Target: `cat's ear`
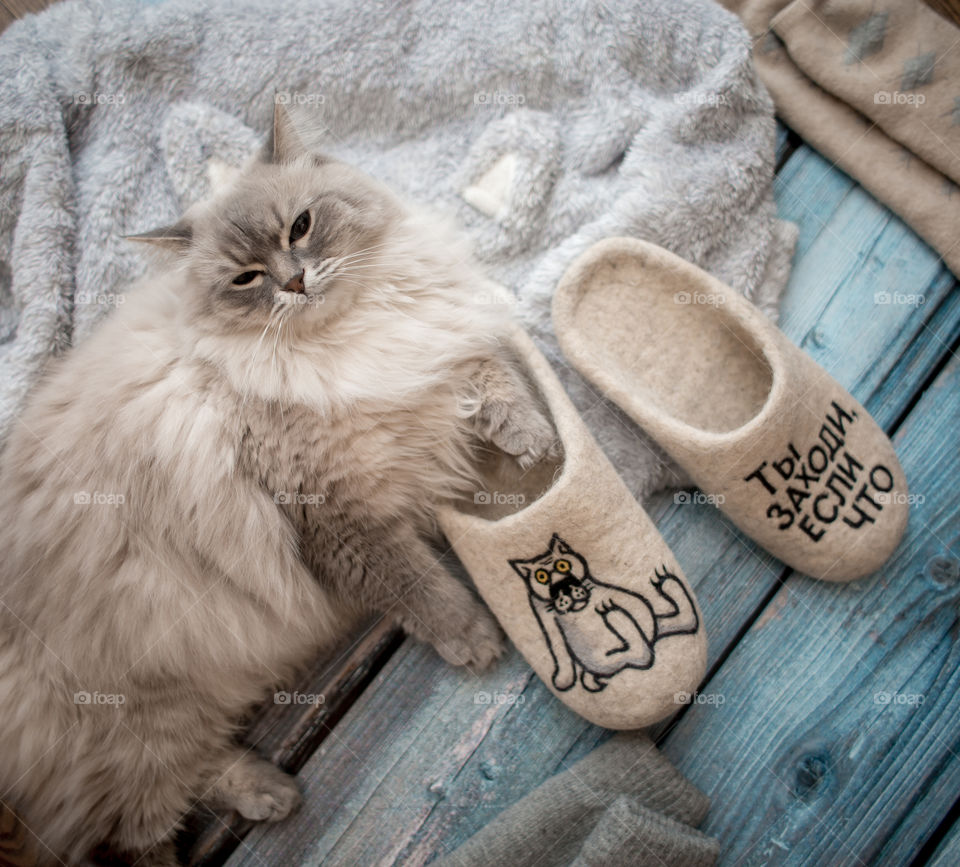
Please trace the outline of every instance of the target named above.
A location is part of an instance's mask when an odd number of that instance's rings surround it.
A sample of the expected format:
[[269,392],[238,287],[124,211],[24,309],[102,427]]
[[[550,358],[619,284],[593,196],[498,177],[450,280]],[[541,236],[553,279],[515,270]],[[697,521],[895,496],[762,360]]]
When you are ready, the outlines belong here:
[[[275,101],[273,125],[270,133],[259,156],[260,162],[279,164],[290,162],[303,155],[309,154],[314,165],[318,166],[335,161],[334,157],[318,152],[314,149],[312,140],[306,138],[299,132],[291,114],[280,101]],[[308,139],[311,145],[307,144]]]
[[236,179],[241,174],[241,170],[235,166],[215,158],[209,161],[207,165],[207,175],[212,193],[216,194],[224,191],[231,186]]
[[529,578],[533,570],[532,564],[528,561],[518,560],[509,560],[509,564],[521,577],[525,579]]
[[146,243],[165,248],[177,252],[183,252],[189,247],[193,239],[193,231],[192,226],[186,218],[182,218],[177,223],[167,226],[160,227],[146,232],[123,236],[125,240]]
[[554,554],[572,554],[573,550],[558,534],[554,533],[551,539],[550,546],[550,551]]
[[272,132],[271,138],[267,145],[270,161],[277,164],[287,163],[306,153],[307,150],[289,112],[281,102],[275,100],[275,107]]

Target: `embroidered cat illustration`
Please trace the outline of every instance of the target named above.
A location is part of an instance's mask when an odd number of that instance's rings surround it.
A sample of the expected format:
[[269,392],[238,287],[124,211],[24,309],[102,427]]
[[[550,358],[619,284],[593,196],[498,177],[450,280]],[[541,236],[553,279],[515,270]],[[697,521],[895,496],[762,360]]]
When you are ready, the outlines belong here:
[[594,692],[604,689],[609,679],[626,668],[649,669],[655,662],[654,644],[667,636],[694,633],[699,629],[699,619],[692,599],[684,584],[664,566],[655,572],[653,583],[658,594],[670,603],[672,610],[659,616],[645,596],[599,581],[590,572],[586,559],[570,547],[558,534],[553,534],[547,551],[533,558],[509,560],[510,565],[526,582],[531,606],[554,659],[553,686],[561,692],[574,687],[578,676],[584,689]]

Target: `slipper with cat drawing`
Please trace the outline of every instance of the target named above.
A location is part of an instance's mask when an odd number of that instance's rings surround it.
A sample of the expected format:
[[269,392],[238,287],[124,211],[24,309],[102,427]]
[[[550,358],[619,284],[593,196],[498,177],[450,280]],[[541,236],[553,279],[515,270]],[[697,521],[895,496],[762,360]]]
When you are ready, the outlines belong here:
[[876,571],[897,547],[908,518],[907,482],[888,438],[862,406],[816,362],[796,346],[747,299],[697,267],[658,246],[632,238],[613,238],[595,244],[574,262],[563,277],[553,299],[553,323],[560,345],[570,362],[653,437],[742,531],[796,570],[829,581],[848,581]]
[[597,725],[615,729],[641,728],[669,716],[695,690],[706,670],[706,634],[695,598],[672,552],[591,436],[549,364],[526,334],[517,330],[512,342],[519,360],[553,421],[564,452],[560,460],[545,459],[525,471],[503,453],[490,453],[482,468],[485,488],[468,501],[452,503],[439,511],[440,525],[483,598],[513,642],[548,687],[572,709]]

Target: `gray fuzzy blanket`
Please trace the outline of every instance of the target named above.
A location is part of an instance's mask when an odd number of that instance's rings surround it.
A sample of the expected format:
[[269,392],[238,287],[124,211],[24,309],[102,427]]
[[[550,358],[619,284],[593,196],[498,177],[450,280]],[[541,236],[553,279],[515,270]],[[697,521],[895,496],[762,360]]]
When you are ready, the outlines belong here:
[[772,106],[749,61],[749,38],[735,17],[708,0],[495,0],[481,3],[464,0],[227,0],[164,0],[152,6],[123,0],[71,0],[9,27],[0,44],[0,440],[48,357],[85,338],[146,264],[121,236],[170,221],[206,191],[206,164],[212,157],[237,164],[255,148],[269,124],[275,98],[308,111],[325,150],[359,165],[414,200],[451,213],[469,232],[492,277],[517,291],[526,322],[557,365],[575,401],[636,495],[643,496],[670,479],[659,457],[635,427],[568,369],[557,352],[549,321],[549,296],[569,261],[596,240],[621,233],[652,240],[715,273],[775,315],[796,235],[792,226],[776,221],[771,189],[775,136]]

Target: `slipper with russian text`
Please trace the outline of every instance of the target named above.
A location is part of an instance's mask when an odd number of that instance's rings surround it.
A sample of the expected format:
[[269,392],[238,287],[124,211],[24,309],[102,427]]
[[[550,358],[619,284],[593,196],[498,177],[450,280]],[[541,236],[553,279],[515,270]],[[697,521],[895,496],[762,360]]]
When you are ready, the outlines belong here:
[[596,243],[574,262],[563,277],[553,299],[553,322],[560,346],[574,367],[637,422],[743,532],[796,570],[827,581],[849,581],[877,571],[892,554],[905,530],[908,514],[907,482],[890,440],[865,409],[834,378],[789,339],[746,298],[707,273],[659,246],[633,238],[613,238]]

